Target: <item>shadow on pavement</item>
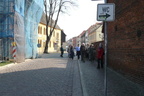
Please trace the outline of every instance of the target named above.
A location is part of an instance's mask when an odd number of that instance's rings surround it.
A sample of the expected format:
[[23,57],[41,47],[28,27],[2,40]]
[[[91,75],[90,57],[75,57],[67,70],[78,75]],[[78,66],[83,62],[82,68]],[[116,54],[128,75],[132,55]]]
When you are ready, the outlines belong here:
[[[84,96],[105,96],[104,83],[104,71],[106,70],[102,69],[97,69],[97,63],[96,61],[94,62],[87,61],[84,63],[80,61],[79,62],[81,73],[83,83],[83,87],[86,87],[84,88],[83,89],[84,93],[85,92]],[[144,92],[144,89],[142,88],[138,85],[132,82],[127,79],[126,79],[121,75],[117,73],[109,68],[107,68],[107,96],[143,96]]]

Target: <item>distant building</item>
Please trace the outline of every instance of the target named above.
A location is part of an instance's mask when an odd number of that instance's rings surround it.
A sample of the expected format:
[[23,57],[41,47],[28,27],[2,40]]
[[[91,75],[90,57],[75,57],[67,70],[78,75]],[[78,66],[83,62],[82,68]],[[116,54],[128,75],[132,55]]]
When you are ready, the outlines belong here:
[[61,32],[61,45],[66,42],[66,35],[62,29]]
[[75,37],[72,38],[73,47],[75,48],[77,46],[76,43],[77,45],[76,40],[78,38]]
[[81,36],[79,34],[76,38],[76,45],[79,45],[77,44],[81,45]]
[[[57,24],[52,35],[50,41],[48,45],[48,52],[58,52],[60,47],[63,42],[65,42],[65,36],[66,36],[64,32],[63,33],[63,29],[62,31],[58,25]],[[44,51],[46,40],[46,22],[45,18],[46,14],[43,13],[43,15],[39,24],[38,31],[38,45],[39,43],[40,47],[38,47],[38,50],[39,54],[42,54]],[[50,29],[51,26],[47,26],[50,27],[47,29]],[[48,34],[50,34],[50,31],[48,31]],[[50,21],[53,22],[55,21]]]
[[100,23],[97,23],[93,25],[88,29],[89,36],[88,34],[89,38],[89,44],[95,44],[97,46],[99,43],[104,41],[104,34],[102,32],[102,25],[104,24]]
[[80,34],[81,38],[81,44],[84,43],[86,43],[86,39],[85,34],[86,34],[86,30],[85,30]]
[[101,23],[97,23],[91,26],[86,30],[84,30],[81,34],[76,37],[73,37],[72,39],[72,43],[71,41],[72,45],[76,46],[78,44],[82,45],[80,44],[84,43],[85,45],[89,44],[93,44],[98,45],[101,41],[103,44],[104,39],[104,35],[102,31],[102,28],[103,24]]

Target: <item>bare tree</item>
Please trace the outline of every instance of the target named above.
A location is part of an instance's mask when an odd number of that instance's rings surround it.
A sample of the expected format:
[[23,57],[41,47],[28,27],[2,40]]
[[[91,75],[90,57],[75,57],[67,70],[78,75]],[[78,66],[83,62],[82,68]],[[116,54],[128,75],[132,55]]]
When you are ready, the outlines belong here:
[[[45,46],[44,53],[48,53],[48,45],[51,38],[52,34],[53,33],[58,21],[60,13],[67,13],[67,9],[73,6],[77,6],[75,2],[71,0],[44,0],[44,4],[46,16],[46,42]],[[53,21],[54,15],[55,17],[55,21]],[[48,30],[51,32],[48,34]],[[50,27],[48,27],[49,25]],[[49,29],[47,28],[51,28]]]

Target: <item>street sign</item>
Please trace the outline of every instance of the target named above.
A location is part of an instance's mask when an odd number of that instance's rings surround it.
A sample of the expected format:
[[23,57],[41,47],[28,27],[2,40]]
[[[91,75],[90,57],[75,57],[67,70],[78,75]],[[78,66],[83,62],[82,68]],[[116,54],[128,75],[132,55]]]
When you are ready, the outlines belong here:
[[113,3],[107,3],[105,4],[98,4],[97,7],[97,20],[100,21],[114,21],[115,17],[115,4]]

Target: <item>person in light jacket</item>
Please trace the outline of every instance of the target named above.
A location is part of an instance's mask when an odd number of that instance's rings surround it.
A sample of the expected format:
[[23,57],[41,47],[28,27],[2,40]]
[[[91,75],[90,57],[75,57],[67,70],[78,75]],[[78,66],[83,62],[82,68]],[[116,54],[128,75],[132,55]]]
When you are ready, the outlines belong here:
[[76,54],[78,58],[79,61],[80,58],[80,48],[79,43],[76,48]]

